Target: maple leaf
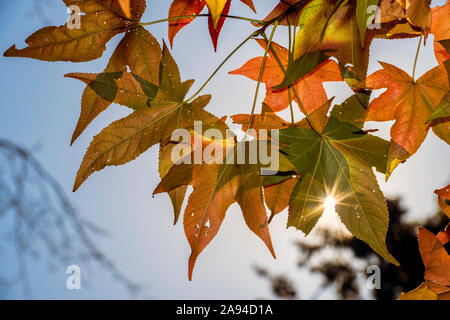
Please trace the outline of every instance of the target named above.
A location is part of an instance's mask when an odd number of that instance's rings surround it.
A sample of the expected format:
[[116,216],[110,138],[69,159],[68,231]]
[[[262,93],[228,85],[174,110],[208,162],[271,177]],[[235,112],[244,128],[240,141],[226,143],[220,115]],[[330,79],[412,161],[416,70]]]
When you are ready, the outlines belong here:
[[[83,1],[77,0],[64,0],[66,6],[77,5],[84,14],[80,18],[80,22],[81,29],[72,29],[65,25],[57,27],[53,26],[44,28],[39,30],[26,39],[28,47],[21,49],[17,49],[14,44],[3,54],[7,57],[25,57],[48,61],[64,61],[81,62],[93,60],[99,58],[103,53],[106,47],[106,43],[114,36],[119,33],[127,31],[130,28],[137,25],[146,8],[146,0],[134,0],[130,2],[130,19],[126,18],[117,0],[108,0],[104,1],[98,0]],[[125,3],[121,0],[121,4]]]
[[290,198],[289,209],[288,226],[293,226],[307,234],[313,229],[324,210],[323,203],[328,196],[333,196],[337,200],[336,210],[347,229],[356,237],[366,242],[378,253],[387,260],[393,263],[399,264],[389,253],[385,244],[385,239],[389,218],[385,199],[377,183],[372,167],[384,173],[388,148],[388,143],[382,139],[362,132],[368,97],[367,93],[357,93],[341,105],[334,108],[320,135],[310,129],[288,128],[280,131],[280,142],[287,145],[281,151],[293,164],[300,176],[300,180],[294,188]]
[[422,227],[421,226],[418,230],[419,248],[425,268],[425,280],[429,280],[443,286],[450,286],[450,257],[443,245],[440,241],[434,234]]
[[[222,28],[226,19],[225,15],[227,15],[230,9],[231,4],[231,0],[174,0],[171,5],[169,11],[169,18],[173,18],[200,14],[206,6],[207,6],[211,15],[208,20],[208,25],[210,34],[215,50],[217,50],[218,39]],[[177,33],[183,28],[195,20],[196,17],[190,17],[188,18],[174,19],[169,21],[169,41],[172,47],[173,45],[173,41]],[[252,0],[241,0],[241,2],[245,4],[255,11],[255,8]]]
[[425,280],[429,280],[423,283],[417,288],[409,292],[400,294],[399,300],[450,300],[450,257],[444,247],[450,240],[450,223],[444,231],[439,232],[437,236],[421,226],[418,231],[419,248],[425,268]]
[[[192,161],[188,164],[174,165],[164,177],[161,182],[155,190],[154,194],[175,190],[184,185],[192,185],[194,190],[190,196],[184,214],[184,229],[192,251],[189,260],[189,279],[191,280],[195,263],[199,255],[215,236],[219,230],[228,209],[233,203],[237,202],[241,208],[244,219],[250,230],[262,239],[274,257],[275,255],[269,233],[267,219],[267,214],[264,204],[262,184],[262,178],[260,174],[261,164],[246,164],[208,163],[208,159],[203,159],[203,164],[196,164]],[[242,142],[246,151],[246,157],[249,157],[250,144],[256,142]],[[239,144],[233,144],[227,147],[237,150]],[[222,147],[224,142],[213,141]],[[225,152],[220,156],[224,160],[226,156]]]
[[[328,81],[342,81],[341,73],[338,64],[331,60],[327,60],[306,75],[297,80],[293,85],[298,93],[301,102],[308,113],[310,113],[327,101],[327,96],[322,83]],[[282,82],[285,76],[283,70],[280,66],[274,54],[269,50],[270,55],[266,60],[265,66],[262,77],[262,81],[266,86],[266,97],[264,101],[273,111],[280,111],[285,109],[290,105],[288,88],[278,89],[273,88]],[[258,80],[263,57],[259,57],[251,59],[239,69],[229,72],[232,74],[244,75],[255,81]],[[275,43],[270,44],[286,70],[289,63],[289,53],[287,49]],[[258,39],[257,41],[264,50],[267,45],[266,41]],[[291,101],[295,96],[291,93]]]
[[[386,177],[387,179],[396,167],[415,153],[423,142],[428,132],[427,120],[437,107],[439,103],[449,89],[448,79],[445,65],[442,64],[434,68],[415,81],[404,71],[388,63],[380,62],[383,68],[367,78],[367,86],[373,89],[388,88],[385,92],[370,103],[367,121],[385,121],[396,120],[391,129],[391,142],[388,159]],[[442,123],[433,127],[434,133],[449,144],[450,138],[450,129],[447,123]]]
[[450,185],[447,186],[441,189],[433,191],[438,195],[438,201],[439,205],[445,214],[450,218],[450,206],[448,203],[450,200]]
[[450,22],[448,18],[450,15],[450,3],[448,0],[445,5],[441,7],[437,6],[432,9],[432,15],[431,32],[434,36],[434,47],[436,59],[441,63],[449,59],[450,55],[449,51],[442,45],[441,41],[450,40]]
[[[159,67],[162,53],[160,45],[154,37],[147,31],[144,28],[140,27],[133,30],[128,31],[117,47],[103,73],[109,73],[126,72],[128,67],[133,74],[157,86],[159,85]],[[71,144],[75,141],[92,121],[101,113],[109,107],[115,98],[115,93],[112,99],[105,98],[98,94],[99,90],[96,92],[92,85],[88,85],[83,93],[81,103],[81,113],[75,130],[72,137]],[[113,82],[113,86],[112,90],[118,91],[117,85]],[[105,78],[105,75],[99,77]]]
[[[189,103],[184,103],[184,98],[193,82],[191,81],[181,82],[179,70],[168,49],[164,44],[160,65],[159,84],[155,92],[155,85],[129,73],[123,73],[120,79],[116,80],[117,90],[113,100],[132,107],[137,110],[128,116],[111,124],[95,137],[86,153],[77,175],[73,190],[77,190],[80,186],[93,172],[101,170],[106,166],[121,165],[133,160],[152,146],[159,143],[163,145],[170,140],[172,132],[178,128],[190,128],[196,119],[207,123],[214,123],[220,120],[203,110],[210,100],[210,96],[204,95]],[[68,76],[79,78],[87,83],[98,80],[98,75],[93,75],[91,79],[84,74],[72,74]],[[97,85],[97,89],[101,95],[109,94],[110,87]],[[112,83],[109,78],[107,85]]]

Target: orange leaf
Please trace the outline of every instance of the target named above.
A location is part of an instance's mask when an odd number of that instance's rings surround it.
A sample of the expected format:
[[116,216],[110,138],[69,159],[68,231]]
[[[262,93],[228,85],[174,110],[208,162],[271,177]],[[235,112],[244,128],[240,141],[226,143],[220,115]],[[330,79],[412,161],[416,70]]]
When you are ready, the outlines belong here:
[[[219,19],[216,25],[214,25],[214,21],[211,15],[208,20],[208,26],[210,35],[213,42],[213,44],[215,51],[217,51],[218,39],[226,19],[226,17],[222,16]],[[224,8],[222,12],[222,15],[226,15],[229,13],[231,5],[231,0],[228,0],[226,3]]]
[[450,257],[445,249],[439,240],[434,234],[422,227],[418,228],[419,248],[425,268],[425,274],[424,278],[429,281],[433,281],[441,285],[450,286]]
[[[220,32],[226,19],[225,15],[229,13],[231,2],[231,0],[174,0],[171,5],[169,11],[169,18],[172,18],[184,16],[197,15],[201,13],[205,6],[208,6],[210,16],[208,19],[208,23],[209,31],[216,51],[217,47],[217,43]],[[172,47],[173,45],[173,41],[177,33],[188,24],[195,20],[195,16],[190,18],[175,19],[169,21],[169,40]],[[240,0],[254,11],[256,11],[252,0]]]
[[241,208],[246,223],[250,230],[263,240],[273,256],[275,257],[267,223],[267,214],[264,204],[259,169],[248,165],[229,165],[225,166],[214,164],[194,165],[192,176],[192,183],[194,190],[189,199],[184,215],[184,226],[186,235],[191,248],[191,254],[189,260],[189,279],[191,280],[195,263],[199,255],[216,235],[224,219],[227,209],[236,201]]
[[[427,135],[429,128],[426,121],[449,89],[448,77],[445,66],[441,64],[428,72],[415,82],[407,73],[388,63],[380,62],[383,68],[367,78],[367,87],[374,89],[387,88],[386,92],[371,102],[368,113],[367,121],[384,121],[397,120],[391,129],[391,143],[388,158],[386,180],[399,164],[407,159],[417,151]],[[450,128],[444,123],[434,126],[433,130],[439,137],[445,141],[450,138]]]
[[290,178],[286,180],[274,185],[266,186],[264,190],[265,201],[267,206],[272,213],[272,215],[276,215],[280,213],[284,210],[289,206],[290,197],[294,187],[298,182],[298,178]]
[[[341,73],[338,64],[331,60],[327,60],[307,75],[300,79],[293,85],[299,95],[301,101],[307,112],[310,113],[324,104],[327,100],[327,96],[322,83],[328,81],[342,81]],[[277,60],[269,50],[270,56],[267,58],[262,78],[262,82],[266,84],[266,97],[264,101],[273,111],[277,112],[286,109],[289,105],[289,98],[288,89],[277,90],[271,89],[283,81],[284,77],[284,73]],[[258,80],[263,57],[257,57],[249,61],[240,68],[229,73],[234,74],[244,75],[255,81]],[[287,49],[275,43],[271,44],[286,71],[289,59],[289,53]],[[264,40],[257,40],[261,47],[265,49],[267,44]],[[296,97],[291,91],[291,101]]]

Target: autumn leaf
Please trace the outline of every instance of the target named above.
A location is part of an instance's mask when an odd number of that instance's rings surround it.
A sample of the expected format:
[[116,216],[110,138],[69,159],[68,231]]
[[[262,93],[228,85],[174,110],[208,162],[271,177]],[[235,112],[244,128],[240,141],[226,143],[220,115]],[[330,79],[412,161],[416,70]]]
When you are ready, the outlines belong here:
[[[193,17],[176,19],[174,18],[194,15],[199,15],[203,10],[207,6],[211,15],[208,20],[209,31],[215,50],[217,50],[218,37],[226,19],[227,18],[223,16],[228,14],[231,4],[231,0],[174,0],[171,5],[169,11],[169,19],[172,18],[169,22],[169,41],[172,47],[173,45],[173,41],[176,35],[179,31],[197,18]],[[241,2],[245,4],[255,11],[254,5],[252,0],[241,0]]]
[[[210,100],[210,96],[202,96],[190,103],[182,102],[193,81],[181,82],[178,68],[169,51],[164,44],[160,65],[159,88],[155,97],[148,103],[148,99],[142,100],[140,109],[126,117],[111,124],[95,137],[86,153],[77,175],[73,190],[77,190],[80,186],[93,172],[101,170],[106,166],[121,165],[133,160],[152,146],[159,143],[164,144],[169,140],[173,131],[178,128],[191,128],[195,120],[200,120],[206,123],[216,122],[220,120],[203,110]],[[135,99],[143,98],[131,90],[140,90],[145,94],[147,86],[137,85],[137,79],[132,75],[128,75],[128,80],[135,79],[135,85],[127,87],[117,81],[118,89],[116,98],[124,104],[135,103]]]
[[450,218],[450,207],[449,203],[450,199],[450,185],[447,186],[443,188],[438,190],[433,191],[438,195],[438,201],[439,205],[445,214]]
[[[162,52],[159,43],[149,32],[142,28],[138,28],[126,33],[125,37],[121,40],[103,73],[109,73],[126,72],[128,65],[131,73],[158,86],[159,84],[159,66]],[[99,90],[96,92],[92,85],[88,85],[83,93],[81,103],[81,113],[75,130],[73,134],[71,144],[76,140],[91,122],[114,102],[115,96],[111,99],[105,98],[98,94]],[[113,83],[117,91],[117,86]],[[104,75],[99,77],[105,77]]]
[[443,286],[450,286],[450,257],[440,241],[434,234],[422,227],[418,228],[419,248],[425,268],[425,280],[429,280]]
[[[190,195],[184,215],[184,226],[186,235],[192,251],[189,260],[189,279],[192,279],[192,274],[197,258],[218,232],[228,209],[233,203],[237,202],[241,208],[246,223],[250,230],[262,239],[275,258],[267,223],[267,214],[264,204],[262,181],[260,174],[261,165],[243,164],[207,163],[208,159],[203,159],[203,164],[182,164],[173,166],[164,177],[153,194],[170,191],[191,183],[195,191]],[[250,143],[243,142],[247,158],[250,148]],[[236,156],[238,145],[230,145]],[[226,155],[224,151],[218,158],[225,160]]]
[[78,5],[84,14],[80,16],[81,29],[70,29],[67,25],[46,27],[36,32],[26,39],[27,47],[23,49],[17,49],[14,44],[3,54],[7,57],[25,57],[48,61],[64,61],[81,62],[93,60],[99,58],[103,53],[106,47],[106,43],[114,36],[119,33],[127,31],[132,26],[137,24],[145,10],[146,4],[146,0],[134,0],[130,2],[131,18],[127,19],[123,14],[118,1],[114,0],[103,1],[97,0],[79,2],[79,0],[63,0],[67,6],[74,5]]
[[439,232],[437,236],[421,226],[418,230],[419,248],[425,268],[425,280],[429,280],[423,283],[417,288],[409,292],[400,294],[399,300],[450,300],[450,257],[444,247],[450,240],[450,223],[444,231]]
[[[367,121],[385,121],[396,120],[391,129],[391,142],[388,159],[386,179],[396,167],[415,153],[423,142],[428,132],[427,120],[449,89],[447,73],[444,65],[440,65],[429,71],[419,79],[415,81],[405,72],[388,63],[380,62],[383,68],[370,76],[367,81],[367,86],[373,89],[388,88],[385,92],[370,103]],[[448,124],[443,123],[433,127],[433,131],[442,139],[448,143],[450,135]]]
[[[327,96],[322,82],[331,81],[342,81],[341,73],[338,65],[333,60],[327,60],[318,66],[308,74],[296,81],[293,85],[298,93],[301,102],[308,113],[310,113],[327,101]],[[289,96],[288,89],[275,90],[273,88],[281,83],[284,78],[284,72],[273,53],[269,51],[270,56],[267,58],[262,78],[262,82],[266,84],[266,97],[264,101],[273,111],[280,111],[286,109],[289,105]],[[263,57],[258,57],[252,59],[238,69],[230,72],[232,74],[244,75],[257,82],[262,63]],[[276,43],[272,43],[272,47],[282,64],[284,69],[287,69],[289,62],[289,51]],[[268,44],[263,40],[256,40],[264,50]],[[291,101],[295,98],[291,92]]]
[[[219,36],[222,29],[224,25],[226,18],[227,17],[221,16],[220,16],[218,21],[217,24],[214,24],[213,19],[208,19],[208,27],[211,39],[212,39],[214,50],[217,51],[218,41]],[[231,7],[231,0],[228,0],[226,3],[224,8],[222,12],[222,15],[228,15],[229,12]]]
[[290,198],[289,209],[288,226],[293,226],[308,235],[313,228],[324,211],[323,204],[327,196],[332,196],[337,200],[336,210],[347,229],[358,238],[366,242],[385,259],[395,264],[399,264],[388,252],[385,243],[385,239],[389,221],[386,201],[377,183],[372,167],[384,172],[388,147],[388,143],[382,139],[365,133],[361,130],[364,122],[359,118],[365,114],[368,98],[363,94],[357,94],[348,99],[343,105],[334,108],[325,126],[320,135],[310,129],[288,128],[280,131],[280,142],[287,145],[281,151],[292,162],[300,176],[300,180],[294,188]]
[[215,235],[220,227],[227,210],[232,203],[237,202],[241,208],[246,223],[250,229],[264,241],[274,257],[275,257],[267,225],[267,214],[264,205],[263,194],[261,186],[261,178],[257,167],[249,165],[230,166],[232,165],[214,166],[205,164],[194,168],[193,177],[194,192],[190,196],[184,217],[185,231],[192,250],[189,260],[189,278],[192,279],[192,273],[197,257]]
[[207,4],[211,14],[213,22],[214,27],[217,28],[218,23],[223,11],[224,11],[226,4],[232,0],[205,0]]

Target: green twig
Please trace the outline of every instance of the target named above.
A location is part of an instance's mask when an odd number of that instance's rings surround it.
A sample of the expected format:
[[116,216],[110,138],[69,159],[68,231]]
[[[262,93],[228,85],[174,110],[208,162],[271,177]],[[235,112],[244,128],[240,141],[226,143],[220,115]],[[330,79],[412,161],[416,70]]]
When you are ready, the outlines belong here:
[[254,37],[255,33],[253,33],[249,36],[236,47],[222,62],[205,82],[190,98],[185,101],[185,103],[188,103],[195,99],[208,84],[223,66],[240,48],[247,42]]
[[[254,97],[253,104],[250,116],[249,122],[247,127],[247,131],[249,130],[252,124],[255,112],[260,87],[262,78],[264,71],[268,53],[271,46],[272,40],[274,36],[276,30],[278,26],[279,21],[277,20],[276,20],[269,39],[268,39],[266,48],[262,62],[260,69],[257,85]],[[265,36],[264,32],[262,34]]]
[[413,82],[416,82],[415,79],[416,66],[417,64],[419,54],[422,42],[423,37],[423,33],[420,37],[418,46],[417,51],[415,57],[413,68],[412,79],[413,77]]
[[[187,19],[191,18],[204,17],[209,17],[212,15],[210,14],[197,14],[195,15],[187,15],[183,16],[171,17],[163,19],[161,19],[149,22],[145,22],[143,23],[139,22],[139,25],[143,26],[147,26],[165,22],[176,20]],[[237,16],[231,15],[220,15],[223,17],[233,19],[241,20],[259,24],[261,25],[265,25],[267,23],[261,20],[253,19],[246,17]]]

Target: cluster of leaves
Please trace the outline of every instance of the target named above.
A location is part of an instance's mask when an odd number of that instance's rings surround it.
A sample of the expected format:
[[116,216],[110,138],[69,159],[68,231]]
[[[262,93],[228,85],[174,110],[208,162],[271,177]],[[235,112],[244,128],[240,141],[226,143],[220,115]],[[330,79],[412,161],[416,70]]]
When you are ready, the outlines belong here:
[[437,236],[421,226],[418,231],[419,247],[425,269],[425,273],[424,277],[426,281],[421,284],[418,288],[406,293],[402,293],[399,299],[402,300],[450,300],[450,270],[448,266],[450,265],[450,256],[444,247],[450,240],[450,223],[444,231],[439,232]]
[[[24,49],[13,46],[5,52],[5,56],[27,57],[41,60],[83,62],[102,56],[106,43],[116,34],[125,33],[103,72],[96,74],[77,73],[66,75],[87,83],[82,99],[80,119],[73,135],[72,144],[93,120],[114,102],[134,110],[130,115],[109,125],[94,138],[86,153],[75,180],[74,191],[93,173],[106,167],[126,164],[156,144],[160,149],[159,170],[162,180],[154,193],[169,192],[177,222],[189,184],[194,189],[189,197],[183,220],[186,235],[192,250],[189,260],[189,278],[191,278],[196,259],[217,233],[229,207],[237,201],[251,231],[261,238],[274,256],[268,225],[273,216],[289,208],[288,224],[308,234],[314,228],[324,209],[323,202],[330,195],[337,199],[336,211],[347,228],[354,236],[366,242],[387,261],[399,264],[387,250],[385,240],[389,219],[386,201],[377,183],[373,168],[389,177],[397,166],[416,153],[430,129],[445,142],[450,143],[449,83],[450,67],[448,48],[450,3],[431,9],[428,1],[282,0],[264,20],[228,16],[232,0],[174,0],[170,7],[169,18],[148,23],[139,22],[146,8],[146,0],[64,0],[66,5],[78,5],[83,13],[80,31],[63,26],[43,28],[30,36]],[[197,164],[174,165],[170,156],[176,144],[171,138],[173,130],[182,128],[194,131],[194,121],[202,121],[204,128],[215,128],[225,132],[228,127],[225,122],[204,110],[211,97],[207,95],[198,96],[215,73],[196,93],[186,99],[194,80],[182,81],[178,67],[164,42],[162,47],[144,27],[159,22],[168,21],[170,44],[181,29],[200,16],[209,18],[209,29],[215,48],[226,18],[252,21],[256,29],[227,58],[219,68],[247,41],[254,39],[264,48],[264,55],[251,60],[242,67],[229,73],[244,75],[258,82],[251,114],[232,115],[231,119],[249,133],[264,129],[279,129],[281,167],[273,176],[260,176],[262,164],[219,164],[226,154],[215,154],[215,160]],[[418,79],[387,63],[381,63],[382,69],[368,76],[370,45],[374,39],[394,39],[420,37],[419,45],[430,32],[434,35],[436,59],[440,64]],[[323,87],[326,81],[345,81],[355,94],[342,104],[333,106]],[[214,150],[218,147],[249,150],[260,138],[239,142],[231,137],[232,143],[199,137],[201,145]],[[391,129],[391,141],[386,141],[363,130],[365,121],[396,121]],[[290,41],[286,49],[272,40],[279,26],[287,27]],[[258,91],[262,82],[266,85],[266,97],[260,114],[255,114]],[[290,124],[275,114],[289,107],[292,117]],[[306,118],[295,122],[293,115],[294,102]],[[387,88],[381,96],[370,101],[371,90]],[[448,187],[438,192],[443,206],[448,198]],[[370,5],[378,5],[380,9],[373,17],[367,13]],[[378,23],[377,29],[366,27],[373,20]],[[252,0],[240,0],[254,10]],[[266,205],[273,215],[268,218]],[[206,8],[210,11],[206,14],[200,14]],[[272,29],[269,38],[265,31]],[[196,148],[188,157],[195,156]]]

